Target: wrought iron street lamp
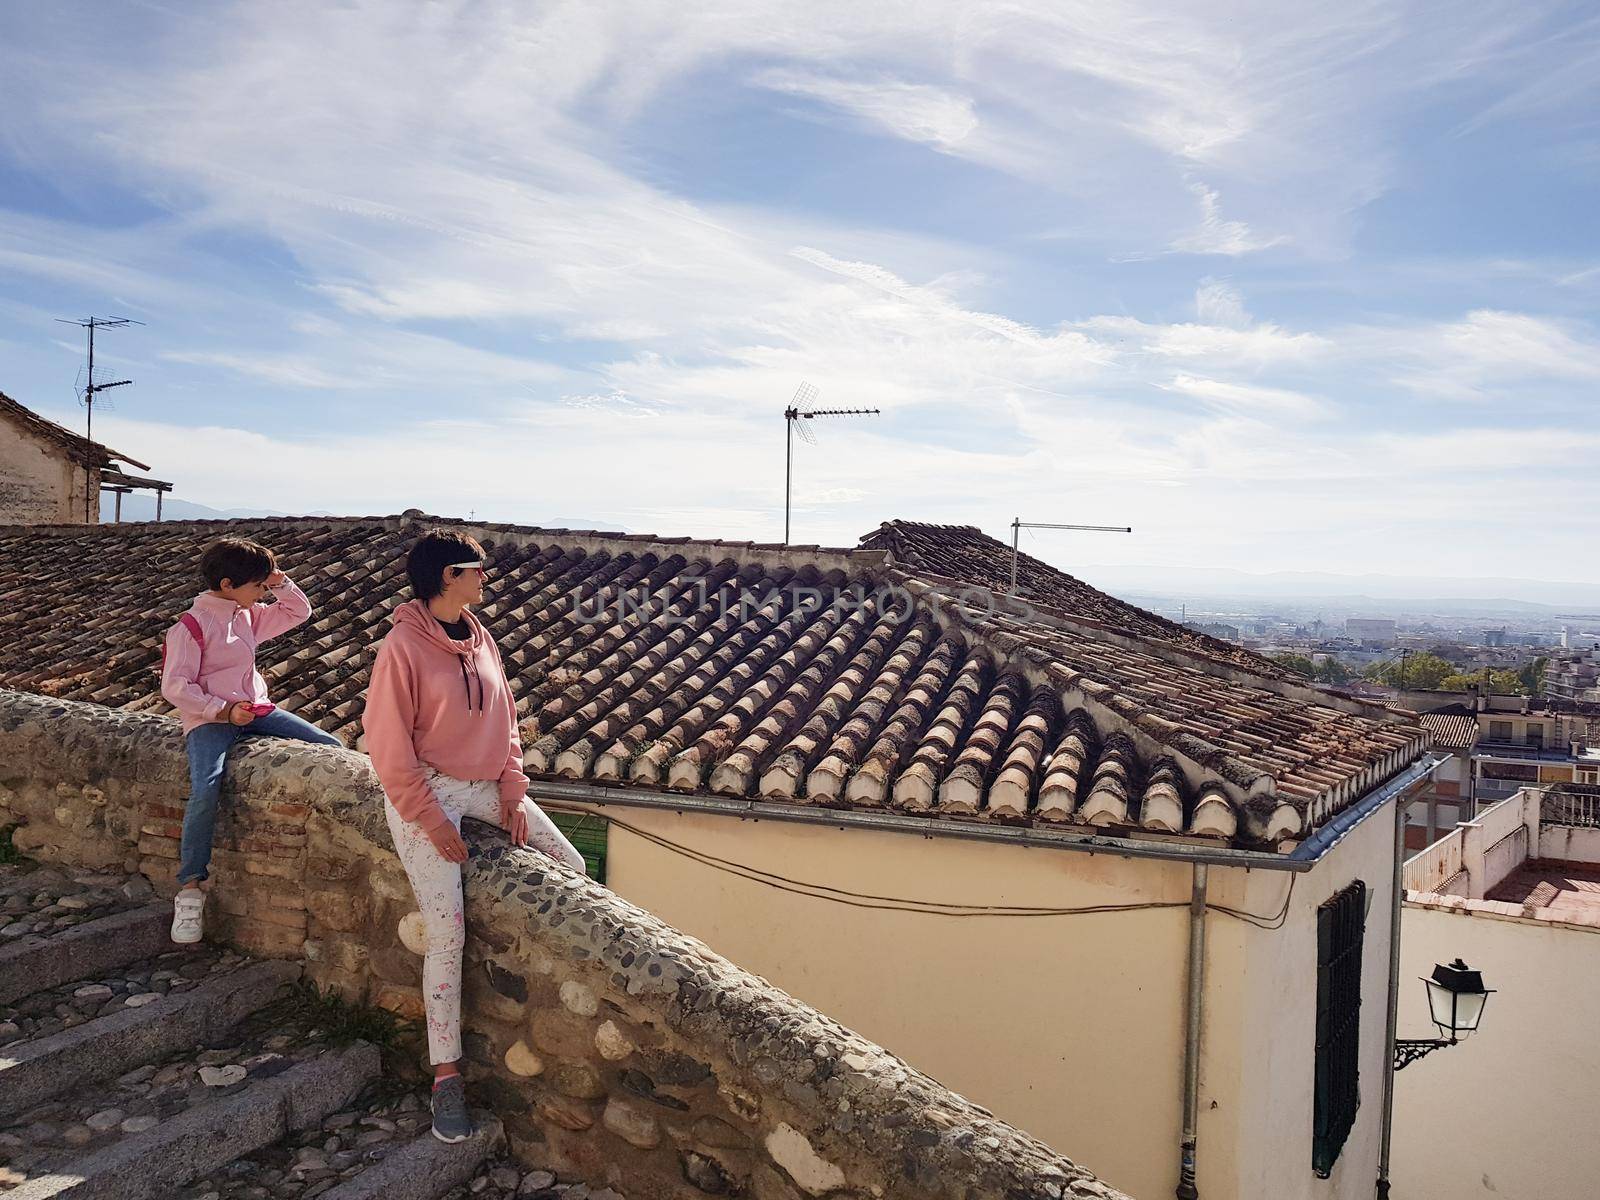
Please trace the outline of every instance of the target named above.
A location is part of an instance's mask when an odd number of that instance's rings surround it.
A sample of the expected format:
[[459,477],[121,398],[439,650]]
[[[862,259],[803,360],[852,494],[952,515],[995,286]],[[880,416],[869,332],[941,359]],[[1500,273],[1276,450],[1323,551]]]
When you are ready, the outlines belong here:
[[1477,1030],[1488,997],[1495,990],[1484,988],[1481,973],[1467,966],[1462,959],[1458,958],[1448,965],[1436,964],[1432,976],[1421,980],[1426,985],[1431,1018],[1442,1036],[1435,1039],[1397,1039],[1394,1045],[1393,1069],[1397,1071],[1439,1048],[1456,1044]]

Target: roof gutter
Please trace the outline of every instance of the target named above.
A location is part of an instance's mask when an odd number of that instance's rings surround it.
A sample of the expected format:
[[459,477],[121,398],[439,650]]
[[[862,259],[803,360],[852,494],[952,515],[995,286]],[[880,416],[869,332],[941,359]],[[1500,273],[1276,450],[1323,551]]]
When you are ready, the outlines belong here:
[[1355,827],[1390,800],[1402,794],[1433,774],[1450,756],[1444,754],[1430,753],[1424,755],[1398,775],[1368,794],[1354,805],[1341,812],[1297,847],[1286,857],[1291,861],[1315,862],[1340,841]]
[[942,838],[1207,865],[1296,872],[1308,871],[1354,825],[1432,770],[1444,758],[1435,756],[1418,763],[1344,812],[1288,854],[1029,827],[990,825],[939,818],[667,792],[633,786],[615,787],[587,783],[532,779],[528,791],[537,800],[563,801],[599,807],[610,805],[834,827],[840,829],[854,828],[930,838]]

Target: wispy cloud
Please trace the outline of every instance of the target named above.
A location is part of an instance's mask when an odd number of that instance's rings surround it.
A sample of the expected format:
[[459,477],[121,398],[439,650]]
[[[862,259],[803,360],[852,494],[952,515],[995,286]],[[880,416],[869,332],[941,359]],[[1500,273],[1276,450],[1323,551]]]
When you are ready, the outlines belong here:
[[1172,249],[1185,253],[1239,256],[1281,245],[1289,239],[1284,235],[1265,236],[1256,234],[1245,222],[1223,219],[1220,209],[1220,197],[1218,191],[1196,182],[1190,189],[1199,201],[1201,215],[1199,226],[1172,241]]
[[1329,405],[1315,398],[1292,390],[1221,381],[1185,374],[1177,374],[1164,386],[1169,390],[1195,397],[1222,411],[1260,418],[1321,418],[1330,415]]
[[1394,378],[1416,392],[1447,398],[1486,401],[1504,400],[1521,385],[1544,385],[1551,381],[1592,385],[1600,376],[1600,336],[1575,322],[1529,314],[1486,309],[1472,311],[1460,320],[1409,328],[1401,332],[1373,333],[1373,339],[1385,343],[1394,364]]
[[1245,306],[1245,301],[1239,289],[1226,280],[1205,279],[1195,291],[1195,314],[1200,324],[1226,326],[1236,328],[1246,327],[1252,323]]
[[974,133],[979,124],[972,98],[937,87],[891,79],[851,80],[798,71],[773,69],[758,73],[752,80],[758,86],[789,95],[811,98],[850,114],[897,137],[927,144],[946,152],[958,146]]

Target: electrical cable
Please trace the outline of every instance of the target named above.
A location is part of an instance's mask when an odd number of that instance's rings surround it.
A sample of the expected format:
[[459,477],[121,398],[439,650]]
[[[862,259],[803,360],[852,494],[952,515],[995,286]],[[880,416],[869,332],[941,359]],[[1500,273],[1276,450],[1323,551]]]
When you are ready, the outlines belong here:
[[[870,894],[799,880],[703,852],[609,815],[600,819],[641,839],[708,868],[788,893],[867,910],[896,911],[959,918],[1014,918],[1088,915],[1190,907],[1188,901],[1152,902],[1064,907],[961,904]],[[1292,874],[1280,909],[1270,916],[1249,912],[1211,903],[1207,908],[1269,932],[1281,928],[1285,924],[1296,879]],[[553,804],[541,804],[545,811],[577,816],[600,816],[592,811]]]

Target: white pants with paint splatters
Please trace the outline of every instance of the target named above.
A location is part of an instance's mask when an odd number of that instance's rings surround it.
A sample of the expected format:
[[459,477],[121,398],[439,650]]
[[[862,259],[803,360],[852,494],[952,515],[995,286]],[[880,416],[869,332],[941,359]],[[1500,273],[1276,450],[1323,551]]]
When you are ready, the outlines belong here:
[[[427,949],[421,974],[430,1059],[433,1064],[455,1062],[461,1058],[460,999],[465,927],[460,865],[443,858],[420,826],[404,820],[390,804],[384,805],[395,848],[410,881],[426,929]],[[443,809],[459,832],[463,816],[500,826],[497,781],[464,781],[430,770],[426,779]],[[526,797],[521,803],[528,819],[529,846],[584,873],[584,859],[550,819]]]

